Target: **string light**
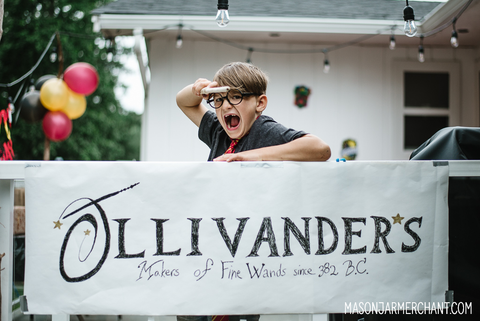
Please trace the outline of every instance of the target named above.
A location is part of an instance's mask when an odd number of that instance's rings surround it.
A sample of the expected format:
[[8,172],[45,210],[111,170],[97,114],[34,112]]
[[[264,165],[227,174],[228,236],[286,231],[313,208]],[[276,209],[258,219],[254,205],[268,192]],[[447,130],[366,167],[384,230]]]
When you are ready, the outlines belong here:
[[394,50],[396,47],[395,30],[397,26],[395,25],[391,27],[391,34],[389,44],[389,48],[390,50]]
[[219,27],[226,27],[230,20],[228,10],[228,0],[218,0],[217,8],[218,10],[217,14],[215,19]]
[[394,50],[396,46],[395,35],[394,37],[393,32],[390,38],[389,48],[390,50]]
[[418,48],[418,61],[422,63],[425,62],[425,57],[423,43],[423,36],[420,36],[420,44]]
[[403,12],[405,24],[404,25],[404,30],[405,34],[409,37],[411,37],[415,36],[417,32],[417,28],[415,23],[414,12],[413,8],[409,6],[408,1],[409,0],[406,0],[406,7],[405,7]]
[[254,50],[254,49],[250,47],[248,50],[247,58],[246,59],[246,63],[250,63],[250,64],[252,63],[251,58],[252,54]]
[[[199,30],[195,30],[192,26],[187,27],[192,31],[214,40],[237,48],[243,50],[249,50],[266,53],[287,53],[291,54],[312,53],[324,52],[325,56],[324,65],[324,72],[328,72],[330,68],[329,62],[326,56],[327,51],[337,50],[354,45],[361,42],[381,34],[387,30],[378,30],[376,34],[372,34],[363,36],[348,42],[335,45],[328,48],[321,49],[301,50],[279,50],[259,48],[247,48],[243,45],[219,38],[207,33]],[[10,88],[20,83],[32,74],[37,68],[49,50],[55,37],[61,33],[56,31],[51,37],[46,47],[35,65],[25,74],[15,81],[8,83],[0,83],[0,88]],[[456,22],[458,18],[462,15],[473,1],[474,0],[469,0],[457,14],[452,21],[449,21],[434,29],[421,35],[421,39],[422,43],[419,47],[419,53],[422,52],[422,58],[424,61],[423,37],[429,37],[442,31],[451,24]],[[218,0],[218,4],[219,14],[222,9],[226,13],[226,17],[223,21],[224,27],[229,22],[228,11],[228,0]],[[413,9],[408,4],[408,0],[405,1],[407,5],[404,9],[404,18],[406,23],[410,15],[414,21]],[[62,31],[61,34],[63,35],[88,39],[93,38],[90,36],[66,32]],[[181,26],[178,24],[174,25],[167,25],[160,29],[151,32],[157,32],[169,29],[174,26]],[[416,25],[413,23],[414,28],[416,33]],[[19,91],[20,92],[24,86],[22,85]],[[456,32],[455,25],[453,30]],[[457,35],[457,44],[458,42],[458,33]],[[92,36],[97,38],[98,36]]]
[[327,50],[323,50],[325,58],[324,59],[324,63],[323,72],[327,74],[328,72],[329,74],[330,68],[330,64],[328,58],[327,52],[328,52]]
[[458,39],[458,35],[456,30],[453,30],[452,32],[452,36],[450,40],[450,44],[451,42],[452,47],[457,48],[459,46]]
[[49,58],[52,63],[54,63],[57,59],[57,51],[56,47],[52,47],[52,52],[50,54]]
[[107,52],[108,54],[112,54],[112,56],[115,52],[115,39],[113,36],[112,38],[108,38],[106,42]]
[[181,33],[183,26],[182,24],[179,24],[179,31],[176,41],[176,48],[178,49],[182,48],[183,43],[183,39]]
[[457,18],[454,18],[453,23],[452,21],[453,26],[452,35],[450,41],[452,47],[457,48],[459,46],[458,39],[458,35],[456,29],[456,22]]
[[[406,5],[403,12],[405,24],[404,25],[404,31],[407,36],[414,37],[418,31],[415,21],[415,17],[413,8],[409,4],[408,0],[406,0]],[[228,0],[218,0],[217,6],[218,10],[215,20],[220,27],[225,27],[230,21],[228,10]],[[384,32],[384,30],[380,30],[375,34],[365,35],[355,40],[351,41],[331,47],[327,50],[335,50],[350,46],[368,39]],[[246,47],[228,40],[224,40],[204,32],[197,30],[190,26],[189,29],[212,39],[238,48],[246,51]],[[321,50],[315,49],[313,51],[297,50],[286,51],[270,50],[261,50],[255,50],[260,52],[281,53],[297,53],[318,52]],[[443,30],[450,25],[452,21],[450,21],[432,30],[422,34],[422,36],[429,37]],[[467,2],[454,18],[453,23],[459,18],[473,1],[474,0],[469,0]],[[389,48],[393,51],[396,46],[396,42],[393,29],[397,26],[391,27],[392,33],[390,39]],[[167,25],[163,28],[151,32],[156,32],[168,29],[172,27],[172,25]],[[458,34],[455,30],[451,33],[456,35],[457,42],[458,42]],[[455,42],[455,39],[450,39],[454,42]]]

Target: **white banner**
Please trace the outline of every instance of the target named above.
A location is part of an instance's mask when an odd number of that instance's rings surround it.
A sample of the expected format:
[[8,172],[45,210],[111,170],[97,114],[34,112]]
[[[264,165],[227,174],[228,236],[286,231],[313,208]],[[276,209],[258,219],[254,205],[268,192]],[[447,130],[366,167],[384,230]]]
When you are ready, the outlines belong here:
[[448,166],[434,166],[434,162],[397,162],[297,163],[293,162],[243,163],[37,162],[26,165],[26,269],[25,292],[30,314],[96,314],[165,315],[343,313],[346,306],[361,303],[443,302],[447,284],[447,208]]

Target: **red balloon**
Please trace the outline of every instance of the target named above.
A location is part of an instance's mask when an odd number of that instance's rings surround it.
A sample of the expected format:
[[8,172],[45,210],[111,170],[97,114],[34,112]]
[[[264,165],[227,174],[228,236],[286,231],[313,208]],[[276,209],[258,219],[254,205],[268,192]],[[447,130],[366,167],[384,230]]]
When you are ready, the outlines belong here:
[[50,111],[44,116],[42,126],[43,124],[43,130],[46,136],[52,141],[57,142],[62,141],[68,138],[71,133],[72,129],[72,122],[69,118],[64,112],[58,111]]
[[87,63],[80,62],[71,65],[66,69],[64,73],[63,78],[66,83],[71,90],[77,93],[85,95],[89,95],[95,91],[98,86],[99,81],[99,77],[97,72],[95,68],[91,65]]

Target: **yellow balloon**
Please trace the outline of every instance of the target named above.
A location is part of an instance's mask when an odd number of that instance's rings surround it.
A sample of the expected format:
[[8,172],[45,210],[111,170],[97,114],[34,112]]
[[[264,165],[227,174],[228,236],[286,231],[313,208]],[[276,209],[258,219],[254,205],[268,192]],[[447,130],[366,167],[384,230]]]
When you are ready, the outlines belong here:
[[53,78],[46,81],[42,86],[40,90],[40,100],[43,106],[51,111],[58,111],[62,109],[66,105],[68,97],[68,87],[65,82],[61,79]]
[[82,116],[84,113],[86,109],[86,100],[85,95],[76,93],[74,92],[70,89],[68,89],[68,99],[66,104],[62,110],[71,120],[76,119]]

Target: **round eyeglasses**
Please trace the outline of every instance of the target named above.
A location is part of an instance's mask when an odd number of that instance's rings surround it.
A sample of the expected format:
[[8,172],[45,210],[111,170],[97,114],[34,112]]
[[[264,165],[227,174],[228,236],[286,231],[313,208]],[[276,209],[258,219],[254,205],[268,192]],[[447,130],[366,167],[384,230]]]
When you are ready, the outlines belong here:
[[225,96],[219,93],[211,94],[208,99],[207,102],[212,108],[217,109],[221,107],[222,106],[225,99],[229,102],[232,106],[240,104],[246,96],[256,95],[258,94],[248,92],[244,93],[239,90],[234,89],[229,91],[228,92]]

